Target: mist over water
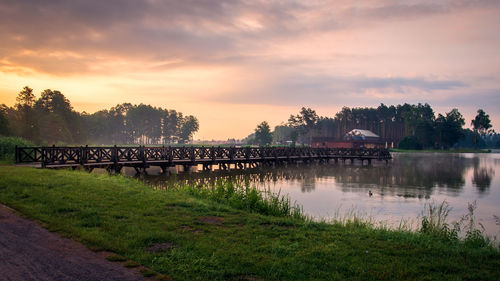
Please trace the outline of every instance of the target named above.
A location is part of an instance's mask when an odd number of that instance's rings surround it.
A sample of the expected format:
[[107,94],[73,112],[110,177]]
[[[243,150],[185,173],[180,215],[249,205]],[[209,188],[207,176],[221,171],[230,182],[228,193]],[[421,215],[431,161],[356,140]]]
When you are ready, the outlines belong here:
[[181,183],[196,185],[212,185],[219,181],[235,181],[286,194],[294,201],[303,206],[305,212],[317,219],[341,218],[352,213],[396,228],[401,222],[415,226],[426,203],[447,201],[452,209],[449,216],[450,223],[467,214],[468,203],[477,202],[475,213],[477,221],[483,225],[488,236],[500,236],[500,226],[493,215],[500,216],[500,154],[496,153],[483,154],[463,153],[393,153],[393,160],[387,165],[382,162],[367,166],[363,166],[359,163],[353,165],[347,164],[305,164],[271,167],[265,166],[252,169],[227,171],[215,170],[211,172],[192,171],[160,175],[159,170],[149,169],[149,176],[144,177],[145,181],[163,189]]

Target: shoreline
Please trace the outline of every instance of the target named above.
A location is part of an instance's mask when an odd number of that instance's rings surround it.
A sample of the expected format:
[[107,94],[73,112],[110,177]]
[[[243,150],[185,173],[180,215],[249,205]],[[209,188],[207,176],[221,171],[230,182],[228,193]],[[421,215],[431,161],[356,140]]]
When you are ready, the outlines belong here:
[[477,150],[471,149],[452,149],[448,150],[430,149],[417,150],[395,149],[389,149],[389,152],[410,153],[494,153],[492,149],[475,149]]
[[299,217],[262,215],[257,210],[237,208],[241,202],[227,192],[216,193],[221,198],[207,198],[206,194],[194,194],[180,189],[167,191],[154,189],[137,180],[120,176],[98,175],[66,170],[44,170],[0,165],[0,203],[5,204],[33,219],[42,221],[48,229],[77,240],[94,250],[112,251],[159,273],[171,276],[176,280],[269,280],[400,279],[472,279],[497,280],[500,275],[496,269],[500,266],[500,253],[498,248],[482,244],[480,240],[466,242],[446,237],[446,233],[420,232],[401,230],[378,229],[362,221],[354,219],[347,222],[328,223],[314,222]]

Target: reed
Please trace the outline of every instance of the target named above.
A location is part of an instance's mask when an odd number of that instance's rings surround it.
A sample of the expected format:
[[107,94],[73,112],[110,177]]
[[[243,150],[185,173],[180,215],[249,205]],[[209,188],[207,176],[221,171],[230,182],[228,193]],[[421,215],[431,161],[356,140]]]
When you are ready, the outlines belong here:
[[224,203],[236,208],[266,215],[282,217],[288,217],[301,220],[309,220],[308,216],[305,215],[302,207],[296,203],[292,203],[288,195],[282,195],[281,192],[273,192],[269,189],[265,190],[261,190],[246,183],[227,181],[218,181],[215,185],[207,186],[177,185],[176,189],[188,192],[189,194],[199,198],[203,198],[213,200],[219,203]]

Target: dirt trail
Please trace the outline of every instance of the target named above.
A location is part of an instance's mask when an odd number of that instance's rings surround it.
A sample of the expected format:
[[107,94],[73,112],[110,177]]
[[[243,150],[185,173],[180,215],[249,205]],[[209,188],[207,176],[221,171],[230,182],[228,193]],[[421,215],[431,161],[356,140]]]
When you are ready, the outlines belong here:
[[98,254],[91,251],[84,246],[68,238],[64,238],[41,227],[34,222],[18,216],[13,210],[0,203],[0,281],[34,280],[38,281],[51,280],[62,280],[66,281],[75,280],[118,280],[122,281],[135,280],[144,280],[140,274],[123,267],[119,264],[110,262]]

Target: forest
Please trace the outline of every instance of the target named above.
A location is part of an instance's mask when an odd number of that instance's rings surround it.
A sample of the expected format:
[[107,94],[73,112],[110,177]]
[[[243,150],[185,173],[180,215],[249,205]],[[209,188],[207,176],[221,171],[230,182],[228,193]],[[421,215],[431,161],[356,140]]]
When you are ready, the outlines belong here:
[[[196,117],[190,115],[184,116],[181,112],[143,104],[135,105],[128,103],[119,104],[109,109],[101,110],[92,114],[75,111],[70,102],[60,91],[47,89],[37,98],[32,89],[26,86],[18,93],[15,106],[0,105],[0,135],[21,137],[36,144],[45,145],[55,144],[66,145],[93,144],[98,145],[121,144],[180,144],[188,142],[199,129],[199,123]],[[406,104],[393,106],[381,104],[377,107],[344,107],[332,117],[318,115],[315,110],[303,107],[297,115],[290,115],[288,121],[276,126],[272,132],[269,125],[266,121],[258,125],[253,136],[248,139],[248,144],[278,144],[293,143],[310,144],[313,137],[328,137],[341,140],[347,132],[355,128],[370,130],[395,147],[410,149],[446,149],[454,147],[500,147],[500,135],[495,133],[488,115],[481,108],[477,112],[477,116],[468,123],[456,108],[446,113],[437,115],[429,104]],[[465,124],[470,124],[472,129],[464,129]]]
[[[371,107],[350,108],[346,106],[332,117],[318,116],[315,110],[303,107],[297,115],[291,115],[287,121],[276,127],[272,133],[272,141],[276,143],[284,143],[288,141],[309,144],[314,137],[328,137],[341,140],[347,132],[355,128],[370,130],[378,135],[389,143],[394,143],[394,147],[410,149],[447,149],[455,146],[466,147],[491,147],[500,146],[500,136],[493,131],[489,117],[482,109],[478,109],[476,118],[470,122],[473,129],[463,129],[467,122],[457,108],[443,114],[436,114],[429,104],[406,104],[387,106],[383,104],[375,108]],[[262,128],[263,122],[256,129],[256,136],[262,135]]]
[[0,108],[0,135],[21,137],[37,144],[47,145],[58,144],[64,145],[91,144],[161,144],[184,143],[190,140],[195,132],[199,130],[199,123],[196,117],[189,115],[185,116],[180,112],[143,104],[135,105],[128,103],[119,104],[109,109],[101,110],[91,114],[75,111],[70,102],[60,91],[47,89],[37,99],[31,88],[25,87],[17,96],[16,103],[12,108],[2,104]]

